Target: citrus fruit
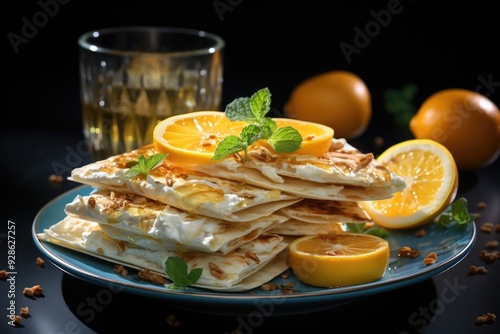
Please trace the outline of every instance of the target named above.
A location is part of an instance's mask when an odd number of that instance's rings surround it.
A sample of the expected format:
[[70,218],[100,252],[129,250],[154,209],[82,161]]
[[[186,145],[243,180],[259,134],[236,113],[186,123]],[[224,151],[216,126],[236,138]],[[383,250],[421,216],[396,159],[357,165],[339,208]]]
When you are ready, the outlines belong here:
[[390,250],[388,242],[383,238],[369,234],[355,233],[339,233],[337,234],[324,234],[303,236],[292,241],[289,245],[289,258],[291,267],[296,277],[302,282],[319,287],[340,287],[368,283],[380,279],[384,275],[388,265],[390,256]]
[[336,137],[350,139],[360,136],[366,129],[371,119],[372,115],[371,95],[367,86],[363,80],[355,74],[347,71],[329,71],[309,78],[297,85],[293,90],[284,108],[285,114],[290,118],[314,122],[326,125],[334,129]]
[[426,99],[410,121],[410,129],[416,139],[432,139],[444,145],[452,154],[460,170],[472,170],[492,163],[498,156],[500,152],[500,112],[498,108],[490,99],[476,92],[464,89],[447,89],[436,92]]
[[412,139],[393,145],[376,158],[391,171],[405,179],[406,188],[394,194],[392,198],[380,200],[361,202],[361,205],[376,224],[387,228],[398,229],[407,229],[423,225],[429,222],[451,204],[455,197],[458,189],[458,171],[452,155],[447,148],[435,141],[427,139]]
[[[176,162],[199,163],[213,163],[212,158],[215,150],[222,139],[229,135],[239,136],[242,129],[249,124],[242,121],[232,121],[226,117],[224,112],[216,111],[198,111],[169,117],[159,122],[153,132],[153,142],[156,150],[168,154],[168,160]],[[333,129],[320,124],[284,118],[274,118],[278,128],[292,125],[302,136],[303,140],[300,149],[291,153],[320,156],[328,151],[334,134]],[[259,141],[253,145],[266,145],[265,141]]]

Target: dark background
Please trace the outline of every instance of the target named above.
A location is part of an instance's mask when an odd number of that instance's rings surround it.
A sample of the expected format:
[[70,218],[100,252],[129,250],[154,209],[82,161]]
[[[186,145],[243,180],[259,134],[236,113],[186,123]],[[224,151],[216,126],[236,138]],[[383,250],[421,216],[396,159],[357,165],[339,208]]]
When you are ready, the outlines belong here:
[[[417,83],[418,91],[414,101],[416,108],[429,95],[440,89],[458,87],[474,90],[481,84],[480,77],[498,82],[488,90],[482,89],[498,106],[500,81],[498,54],[494,49],[498,43],[500,14],[486,1],[429,1],[393,0],[379,1],[357,0],[352,1],[284,0],[274,1],[252,0],[167,1],[139,0],[112,1],[50,0],[10,2],[11,9],[6,11],[5,52],[8,56],[7,77],[3,82],[7,87],[5,94],[8,100],[4,114],[13,117],[13,121],[2,121],[2,130],[82,131],[79,98],[77,37],[84,32],[97,28],[126,25],[147,25],[176,26],[201,29],[219,34],[226,40],[223,106],[242,94],[246,96],[265,86],[269,87],[273,96],[273,106],[281,111],[294,86],[309,76],[328,71],[341,69],[355,72],[366,82],[372,94],[374,118],[373,126],[392,126],[392,117],[384,110],[383,91],[392,88],[398,89],[409,83]],[[339,45],[343,42],[355,46],[356,28],[375,27],[375,15],[398,3],[399,13],[390,15],[378,31],[372,30],[372,36],[348,62]],[[25,34],[27,21],[34,23],[35,19],[39,19],[37,31],[31,30],[31,36],[17,45],[8,38]],[[43,14],[44,3],[51,9],[49,15]]]
[[[90,296],[96,296],[102,288],[66,274],[51,264],[42,270],[32,263],[39,254],[30,233],[35,216],[49,201],[77,185],[67,180],[60,184],[49,183],[48,177],[55,172],[54,166],[60,166],[59,173],[66,178],[72,168],[87,162],[88,157],[75,153],[83,139],[79,93],[77,37],[86,31],[105,27],[131,25],[175,26],[202,29],[219,34],[226,40],[223,106],[237,97],[249,95],[262,87],[269,87],[273,95],[273,107],[281,111],[293,88],[307,77],[332,70],[348,70],[360,76],[370,89],[373,105],[373,117],[367,132],[357,139],[358,147],[371,142],[374,135],[398,134],[384,143],[386,147],[396,140],[409,136],[408,129],[397,125],[385,108],[383,94],[387,89],[400,89],[408,83],[416,83],[418,90],[413,102],[416,108],[431,94],[444,88],[463,88],[474,90],[483,85],[481,92],[500,105],[500,70],[498,53],[500,12],[490,6],[493,1],[479,0],[437,1],[401,0],[396,14],[348,61],[338,46],[342,43],[355,44],[356,30],[377,24],[373,13],[380,13],[396,1],[342,0],[338,1],[298,0],[188,0],[166,1],[27,0],[9,2],[3,6],[4,28],[4,53],[7,63],[2,78],[2,96],[7,99],[0,123],[1,176],[5,199],[1,201],[0,269],[5,268],[7,220],[15,222],[18,230],[16,242],[18,275],[17,288],[40,283],[46,292],[44,300],[27,300],[18,293],[18,306],[29,305],[33,317],[24,321],[25,328],[8,330],[15,333],[55,333],[45,328],[62,329],[67,322],[77,321],[76,307]],[[314,331],[318,328],[337,328],[344,323],[366,332],[382,328],[384,333],[398,333],[407,328],[409,332],[425,333],[489,333],[498,332],[498,323],[474,329],[473,318],[489,310],[498,313],[498,263],[488,267],[490,272],[483,277],[466,277],[470,264],[479,264],[477,256],[485,242],[499,236],[480,233],[470,256],[446,274],[406,288],[360,300],[345,307],[318,314],[266,319],[264,332]],[[122,294],[114,296],[115,301],[88,326],[100,334],[114,328],[120,331],[138,323],[164,328],[165,305],[157,301]],[[499,159],[492,167],[460,175],[459,196],[466,195],[474,212],[476,202],[487,201],[489,206],[477,224],[490,221],[498,224],[498,175]],[[458,279],[469,287],[454,303],[447,304],[445,312],[422,327],[409,324],[406,318],[422,305],[430,305],[447,288],[443,281]],[[232,318],[176,313],[182,317],[182,326],[168,331],[193,333],[202,323],[229,332],[238,323]],[[14,46],[10,39],[21,38],[30,23],[45,18],[24,42]],[[5,300],[7,284],[0,284],[0,302]],[[78,323],[84,334],[92,332],[80,319]],[[51,14],[44,14],[47,5]]]

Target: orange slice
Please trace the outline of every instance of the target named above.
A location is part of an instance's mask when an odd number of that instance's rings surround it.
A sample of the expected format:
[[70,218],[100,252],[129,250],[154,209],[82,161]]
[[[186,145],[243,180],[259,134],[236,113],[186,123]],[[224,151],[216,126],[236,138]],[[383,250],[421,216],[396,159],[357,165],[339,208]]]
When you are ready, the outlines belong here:
[[359,203],[377,224],[387,228],[398,229],[408,229],[428,223],[450,205],[455,198],[458,188],[458,173],[456,164],[449,150],[441,144],[435,141],[426,139],[412,139],[395,145],[389,148],[376,159],[390,170],[404,178],[407,185],[405,189],[397,193],[390,199],[363,202]]
[[[165,119],[158,123],[153,132],[153,141],[156,150],[168,154],[168,160],[175,162],[192,163],[215,163],[212,159],[215,149],[223,138],[229,135],[239,136],[242,129],[249,124],[242,121],[232,121],[226,117],[224,112],[214,111],[199,111],[173,116]],[[279,128],[292,125],[302,136],[303,141],[300,149],[292,153],[319,156],[328,151],[333,135],[333,129],[320,124],[283,118],[273,118]],[[262,140],[253,145],[267,145]]]
[[357,233],[341,233],[337,234],[310,235],[297,238],[289,244],[289,256],[291,268],[298,279],[307,284],[319,287],[337,287],[357,285],[371,282],[382,278],[387,269],[390,256],[390,250],[388,242],[383,238],[373,235]]

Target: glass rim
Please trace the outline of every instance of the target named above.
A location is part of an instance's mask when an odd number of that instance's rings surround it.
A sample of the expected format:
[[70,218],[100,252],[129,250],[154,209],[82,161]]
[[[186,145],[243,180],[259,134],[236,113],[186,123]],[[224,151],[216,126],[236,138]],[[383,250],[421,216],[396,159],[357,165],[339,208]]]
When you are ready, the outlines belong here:
[[[225,40],[218,35],[207,31],[187,28],[177,27],[149,26],[122,26],[120,27],[101,28],[88,31],[80,35],[78,39],[78,44],[81,48],[91,52],[118,55],[124,55],[139,56],[143,55],[154,56],[183,57],[187,56],[202,55],[214,53],[221,51],[225,46]],[[213,45],[206,47],[183,51],[165,51],[151,52],[135,51],[104,47],[92,44],[88,40],[95,35],[106,34],[121,32],[140,32],[143,31],[149,31],[179,33],[187,35],[196,36],[213,40]]]

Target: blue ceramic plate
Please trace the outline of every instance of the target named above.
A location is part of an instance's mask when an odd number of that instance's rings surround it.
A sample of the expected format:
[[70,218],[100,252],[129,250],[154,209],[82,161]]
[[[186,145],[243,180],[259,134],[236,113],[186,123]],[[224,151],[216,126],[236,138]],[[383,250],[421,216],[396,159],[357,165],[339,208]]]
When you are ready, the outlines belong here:
[[[35,218],[32,230],[34,242],[41,251],[60,269],[80,279],[96,284],[147,297],[164,299],[176,307],[193,311],[215,314],[248,314],[256,312],[266,315],[286,315],[311,312],[331,308],[358,298],[399,288],[425,280],[450,268],[458,263],[468,254],[474,243],[476,236],[476,227],[472,224],[465,228],[455,225],[445,229],[436,224],[429,224],[423,227],[427,234],[422,237],[415,237],[416,230],[389,231],[388,241],[391,249],[391,257],[388,269],[383,278],[371,283],[339,288],[320,288],[309,286],[297,280],[289,268],[287,278],[277,277],[272,282],[279,283],[295,282],[294,292],[285,294],[278,290],[266,292],[259,288],[243,292],[217,292],[191,287],[185,290],[170,290],[162,286],[140,281],[132,269],[128,276],[123,277],[115,273],[109,262],[49,243],[38,241],[36,234],[65,218],[64,207],[78,195],[88,195],[94,188],[87,186],[80,186],[56,198],[44,206]],[[398,257],[398,250],[404,245],[420,250],[421,255],[414,259]],[[435,252],[439,258],[434,265],[424,266],[423,257],[431,252]]]

